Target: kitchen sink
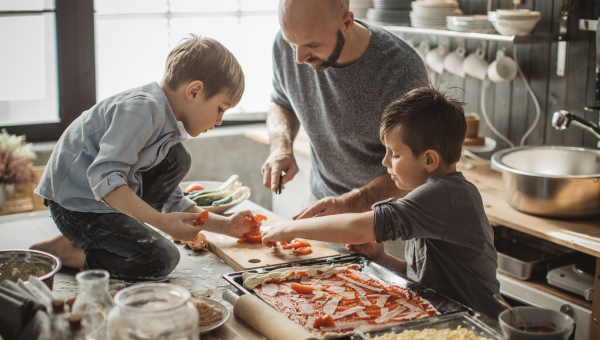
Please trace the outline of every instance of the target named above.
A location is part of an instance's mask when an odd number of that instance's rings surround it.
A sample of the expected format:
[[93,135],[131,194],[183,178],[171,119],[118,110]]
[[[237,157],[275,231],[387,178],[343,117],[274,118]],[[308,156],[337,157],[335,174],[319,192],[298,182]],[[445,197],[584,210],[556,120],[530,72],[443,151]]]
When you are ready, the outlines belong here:
[[600,217],[600,150],[574,147],[550,146],[526,146],[506,149],[495,153],[492,157],[492,164],[502,170],[505,198],[511,207],[522,212],[551,218],[576,219]]

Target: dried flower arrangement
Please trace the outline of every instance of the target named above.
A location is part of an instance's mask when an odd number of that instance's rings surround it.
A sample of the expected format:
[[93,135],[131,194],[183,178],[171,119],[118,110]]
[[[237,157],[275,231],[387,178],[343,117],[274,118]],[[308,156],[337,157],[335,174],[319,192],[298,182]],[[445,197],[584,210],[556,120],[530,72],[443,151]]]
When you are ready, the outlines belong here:
[[32,143],[25,143],[25,136],[18,136],[9,134],[5,128],[0,133],[0,184],[27,184],[30,180],[31,160],[35,159],[36,155],[32,150]]

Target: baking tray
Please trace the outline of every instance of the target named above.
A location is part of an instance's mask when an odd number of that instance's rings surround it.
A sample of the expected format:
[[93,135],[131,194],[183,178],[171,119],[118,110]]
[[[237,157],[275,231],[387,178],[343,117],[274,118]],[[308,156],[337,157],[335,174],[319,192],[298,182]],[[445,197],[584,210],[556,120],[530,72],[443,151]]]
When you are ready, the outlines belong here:
[[[357,264],[361,267],[360,271],[380,280],[408,289],[418,294],[424,299],[428,301],[443,315],[465,312],[471,314],[476,314],[473,310],[468,307],[461,304],[426,287],[421,284],[410,279],[405,276],[375,262],[363,255],[359,254],[352,254],[350,255],[343,255],[321,259],[317,259],[266,267],[249,270],[230,273],[223,275],[223,278],[236,288],[243,294],[251,294],[256,295],[255,291],[249,291],[243,287],[242,274],[246,272],[264,274],[276,269],[291,267],[318,265],[343,264]],[[393,326],[385,327],[385,324],[381,329],[388,329]],[[351,338],[347,336],[339,338]]]
[[[461,313],[457,314],[447,315],[408,321],[384,331],[373,331],[363,328],[356,331],[352,339],[356,340],[360,339],[365,340],[371,339],[376,336],[380,336],[392,332],[399,334],[406,330],[415,330],[420,331],[426,329],[433,329],[440,330],[445,329],[456,330],[459,326],[464,329],[473,330],[477,336],[483,337],[492,340],[505,340],[504,336],[496,329],[491,327],[477,318],[466,313]],[[371,338],[367,338],[366,334],[369,334]]]
[[502,226],[496,226],[494,229],[494,245],[498,254],[498,271],[521,280],[544,278],[548,271],[548,265],[551,263],[573,262],[578,253],[573,250],[533,236]]

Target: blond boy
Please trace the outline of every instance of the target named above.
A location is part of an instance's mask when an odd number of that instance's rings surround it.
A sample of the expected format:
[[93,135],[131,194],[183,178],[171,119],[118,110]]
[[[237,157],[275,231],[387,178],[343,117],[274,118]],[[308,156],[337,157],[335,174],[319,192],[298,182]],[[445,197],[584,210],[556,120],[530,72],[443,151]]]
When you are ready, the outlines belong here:
[[244,91],[244,75],[238,62],[231,52],[214,39],[192,36],[175,47],[168,56],[164,76],[160,84],[155,82],[117,94],[100,102],[77,118],[61,136],[35,194],[44,198],[53,218],[62,234],[53,239],[32,245],[31,248],[46,251],[59,256],[65,266],[87,269],[105,269],[114,276],[135,278],[164,276],[169,274],[179,262],[180,255],[176,245],[144,223],[147,223],[177,239],[192,240],[202,229],[237,237],[253,228],[245,219],[251,212],[246,211],[227,217],[211,214],[205,225],[198,225],[195,221],[202,210],[192,201],[184,196],[178,185],[191,167],[191,155],[182,143],[190,135],[195,137],[221,123],[224,112],[238,104]]
[[[348,244],[347,249],[367,256],[453,299],[489,316],[496,317],[503,308],[493,299],[493,294],[499,291],[499,283],[496,278],[497,254],[493,244],[493,232],[485,214],[481,197],[476,187],[455,170],[466,134],[466,122],[461,103],[450,98],[430,87],[422,87],[411,91],[387,107],[381,120],[380,137],[387,150],[383,163],[398,188],[413,191],[397,201],[390,199],[373,204],[372,211],[364,213],[327,216],[299,221],[278,223],[271,229],[264,232],[263,243],[271,247],[275,241],[290,241],[296,237]],[[382,242],[399,239],[407,240],[405,262],[385,253]]]

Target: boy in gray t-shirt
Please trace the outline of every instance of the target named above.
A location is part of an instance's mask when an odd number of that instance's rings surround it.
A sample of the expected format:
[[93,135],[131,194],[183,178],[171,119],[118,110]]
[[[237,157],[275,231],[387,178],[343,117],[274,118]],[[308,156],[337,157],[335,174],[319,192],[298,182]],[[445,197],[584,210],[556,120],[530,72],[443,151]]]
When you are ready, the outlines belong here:
[[[380,129],[380,137],[386,148],[386,155],[383,162],[398,188],[413,191],[395,202],[391,199],[373,204],[372,212],[328,216],[289,222],[280,222],[271,229],[263,232],[263,243],[267,246],[275,246],[277,241],[290,241],[296,237],[348,244],[347,249],[367,255],[374,260],[400,272],[434,290],[491,317],[496,317],[503,309],[492,296],[499,291],[499,283],[496,278],[497,254],[493,244],[493,231],[485,214],[481,197],[476,187],[455,170],[466,134],[466,121],[461,103],[430,87],[422,87],[411,91],[388,106],[383,114]],[[385,253],[381,242],[399,239],[408,240],[406,251],[406,262]]]

